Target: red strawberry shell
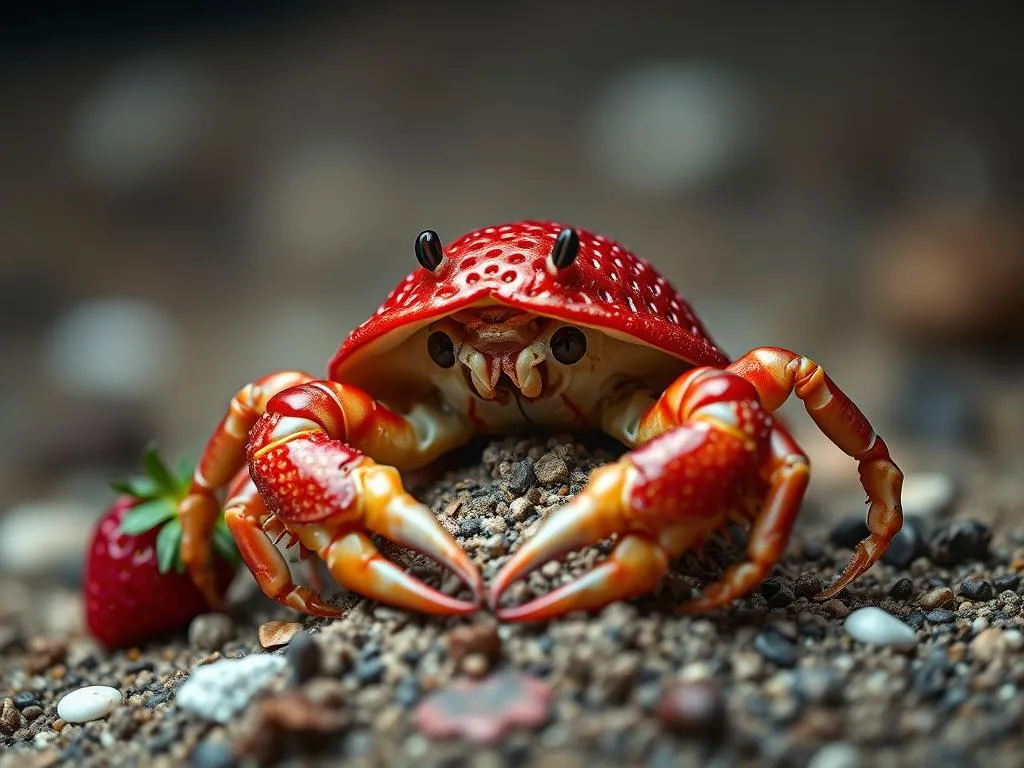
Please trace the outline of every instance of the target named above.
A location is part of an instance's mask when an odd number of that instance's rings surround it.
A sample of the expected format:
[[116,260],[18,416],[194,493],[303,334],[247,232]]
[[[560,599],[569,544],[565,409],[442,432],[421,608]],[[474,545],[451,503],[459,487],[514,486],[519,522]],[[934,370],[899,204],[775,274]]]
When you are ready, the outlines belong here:
[[388,351],[429,322],[474,305],[495,303],[599,330],[618,338],[652,347],[693,365],[725,366],[728,362],[687,302],[655,269],[623,246],[603,236],[576,228],[580,244],[576,261],[559,271],[550,265],[550,255],[557,236],[567,226],[556,222],[525,221],[474,230],[444,248],[444,259],[434,272],[420,266],[395,288],[374,315],[350,334],[327,367],[330,379],[344,381],[361,362]]
[[[195,588],[188,575],[173,571],[159,573],[156,551],[157,528],[135,535],[122,534],[121,521],[138,500],[123,495],[98,522],[88,549],[84,577],[85,611],[88,630],[99,640],[112,649],[141,643],[157,636],[184,629],[194,617],[209,610],[203,595]],[[223,595],[233,577],[236,567],[219,558],[214,560],[218,588]]]

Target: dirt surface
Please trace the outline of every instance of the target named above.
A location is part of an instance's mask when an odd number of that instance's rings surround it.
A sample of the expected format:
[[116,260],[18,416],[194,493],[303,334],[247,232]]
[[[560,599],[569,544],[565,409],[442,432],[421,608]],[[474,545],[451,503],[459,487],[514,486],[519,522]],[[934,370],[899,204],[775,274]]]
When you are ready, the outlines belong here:
[[[511,765],[811,765],[815,768],[867,765],[1020,765],[1024,666],[1020,587],[1020,537],[952,513],[999,509],[1008,520],[1021,513],[1019,487],[1003,483],[1004,498],[994,498],[992,480],[980,473],[953,497],[940,477],[911,478],[908,501],[919,514],[887,564],[879,564],[837,599],[822,603],[809,599],[850,555],[841,543],[860,537],[856,519],[804,527],[769,580],[754,594],[708,616],[684,617],[673,611],[735,555],[712,543],[703,557],[684,556],[658,591],[637,601],[612,605],[596,615],[577,614],[543,625],[494,625],[486,614],[464,621],[415,616],[349,597],[347,615],[339,620],[300,618],[254,594],[248,577],[238,580],[232,621],[201,617],[190,633],[135,649],[108,654],[82,636],[46,637],[45,610],[32,620],[8,607],[3,628],[0,730],[1,766],[90,765]],[[485,446],[480,463],[448,472],[417,490],[490,578],[538,523],[580,488],[593,468],[613,454],[557,437],[549,440],[499,441]],[[283,668],[224,726],[179,706],[175,693],[198,667],[222,659],[264,653],[284,655]],[[851,610],[876,605],[915,629],[913,648],[902,650],[855,641],[843,627]],[[114,686],[126,699],[108,718],[80,725],[62,723],[55,708],[63,693],[90,684]],[[606,543],[536,572],[509,596],[516,602],[571,578],[608,552]],[[492,724],[492,732],[456,739],[430,739],[431,728],[446,717],[456,729],[474,719]],[[419,557],[406,560],[416,572],[455,593],[459,584]],[[51,587],[45,604],[77,611],[76,592]],[[269,643],[291,639],[286,646],[262,649],[259,636]]]

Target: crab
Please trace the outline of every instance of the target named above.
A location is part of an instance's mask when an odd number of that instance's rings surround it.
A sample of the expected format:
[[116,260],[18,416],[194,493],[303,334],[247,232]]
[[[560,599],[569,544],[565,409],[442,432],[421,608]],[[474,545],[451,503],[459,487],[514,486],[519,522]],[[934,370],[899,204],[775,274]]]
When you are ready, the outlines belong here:
[[[334,580],[350,591],[400,608],[442,615],[469,614],[486,602],[500,620],[547,620],[573,610],[591,610],[654,590],[674,559],[737,523],[750,530],[744,558],[679,610],[696,613],[722,606],[760,585],[783,554],[809,481],[809,459],[773,413],[794,392],[822,432],[856,462],[868,499],[867,534],[833,583],[816,597],[833,597],[873,564],[902,526],[901,472],[863,414],[815,361],[778,347],[757,348],[731,362],[713,341],[692,309],[663,276],[621,244],[579,228],[546,221],[525,221],[475,230],[444,247],[435,231],[420,232],[413,249],[420,265],[397,286],[372,317],[348,334],[321,379],[295,370],[270,374],[239,389],[201,456],[188,493],[179,506],[182,558],[196,585],[216,604],[209,541],[222,507],[217,494],[226,487],[223,514],[243,559],[266,595],[299,611],[324,616],[340,615],[315,586],[296,585],[276,542],[285,536],[324,561]],[[629,450],[621,458],[594,471],[583,491],[552,513],[485,587],[476,566],[430,511],[404,489],[400,472],[425,466],[478,434],[596,429],[620,440]],[[610,537],[616,541],[608,556],[581,577],[518,606],[502,603],[509,586],[550,560]],[[456,599],[428,585],[380,554],[371,533],[424,554],[451,570],[470,590],[474,599]]]

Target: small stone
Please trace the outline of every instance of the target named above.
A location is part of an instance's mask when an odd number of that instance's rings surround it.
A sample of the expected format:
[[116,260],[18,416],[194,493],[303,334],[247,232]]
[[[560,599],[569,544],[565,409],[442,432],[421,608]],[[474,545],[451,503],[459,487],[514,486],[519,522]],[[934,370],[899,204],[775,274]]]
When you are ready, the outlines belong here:
[[925,518],[939,518],[951,508],[956,492],[955,484],[949,476],[939,473],[913,473],[905,476],[901,490],[901,504],[905,517],[917,516]]
[[932,538],[929,545],[930,557],[935,564],[941,566],[952,566],[971,561],[984,560],[988,557],[991,533],[988,527],[977,521],[968,520],[956,522],[938,531]]
[[517,497],[521,497],[525,494],[534,486],[537,481],[532,464],[529,460],[523,460],[516,463],[509,476],[507,482],[507,487],[510,493]]
[[807,764],[807,768],[861,768],[862,762],[860,754],[856,747],[850,744],[842,742],[832,742],[821,747],[813,756]]
[[1004,630],[996,628],[990,628],[982,631],[972,640],[969,647],[973,657],[981,662],[986,663],[1004,655],[1008,647]]
[[847,516],[840,520],[832,529],[829,535],[829,539],[834,546],[847,549],[854,549],[858,543],[870,534],[863,516]]
[[484,519],[481,525],[481,532],[486,535],[504,534],[507,530],[507,524],[503,517],[499,516],[492,516]]
[[1000,594],[1005,591],[1016,591],[1021,582],[1021,578],[1019,574],[1003,574],[992,579],[992,584],[996,592]]
[[902,528],[892,540],[881,558],[882,562],[900,569],[908,568],[917,557],[924,554],[925,542],[919,524],[915,519],[907,517]]
[[480,678],[487,674],[490,669],[491,664],[487,657],[481,653],[470,653],[463,658],[460,666],[463,672],[469,676],[475,678]]
[[754,638],[753,648],[766,659],[782,667],[790,667],[795,666],[799,658],[797,650],[793,643],[775,628],[767,627]]
[[60,718],[70,723],[82,723],[103,718],[110,714],[123,700],[122,694],[116,689],[108,686],[87,686],[65,694],[58,703],[57,712]]
[[551,485],[564,482],[568,479],[569,474],[567,464],[558,454],[553,451],[549,451],[539,458],[534,466],[534,472],[539,483],[543,485]]
[[895,582],[889,589],[889,596],[896,600],[906,600],[913,594],[913,582],[910,578],[904,577]]
[[516,522],[522,522],[528,517],[533,508],[533,503],[525,496],[513,500],[510,505],[509,517]]
[[955,597],[953,591],[948,587],[941,587],[932,590],[922,595],[918,602],[921,607],[928,609],[940,608],[950,604],[954,601]]
[[710,681],[671,682],[663,691],[657,704],[657,715],[663,726],[674,734],[686,737],[695,737],[714,742],[720,740],[724,736],[726,725],[726,712],[724,696],[719,686]]
[[935,609],[925,613],[925,619],[929,622],[936,624],[945,624],[954,622],[957,616],[951,611],[944,609]]
[[21,714],[11,698],[4,698],[0,703],[0,732],[6,735],[10,735],[20,728],[21,724]]
[[260,645],[264,648],[275,648],[287,644],[302,627],[301,622],[273,620],[260,625],[258,632]]
[[44,710],[39,705],[29,705],[22,710],[22,713],[26,720],[31,722],[43,714]]
[[189,643],[194,647],[208,651],[214,651],[219,650],[234,637],[235,631],[234,623],[227,615],[219,613],[205,613],[195,617],[189,625],[188,634]]
[[466,626],[456,627],[448,632],[445,637],[445,642],[450,658],[458,664],[466,657],[471,654],[480,654],[491,664],[495,663],[500,659],[502,651],[502,642],[495,623],[482,623]]
[[285,657],[268,654],[255,654],[235,659],[224,659],[198,667],[178,690],[176,697],[178,705],[207,719],[222,723],[228,723],[286,664]]
[[795,583],[793,588],[794,592],[797,596],[809,599],[821,592],[822,588],[822,583],[819,577],[808,574],[802,574]]
[[198,744],[189,756],[188,768],[234,768],[237,764],[233,749],[226,740],[219,738],[208,738]]
[[359,683],[364,686],[379,683],[383,678],[385,669],[382,661],[377,657],[359,660],[356,664],[354,672],[356,678]]
[[490,555],[495,556],[499,556],[505,554],[508,548],[508,541],[502,534],[496,534],[491,536],[485,541],[484,546]]
[[40,706],[41,704],[36,694],[31,691],[23,691],[14,695],[12,699],[15,706],[21,709],[23,709],[29,706]]
[[540,569],[541,574],[546,578],[550,580],[556,578],[561,573],[562,565],[560,561],[554,560],[546,563]]
[[56,718],[51,724],[51,728],[56,732],[61,731],[65,726],[67,724],[66,721],[60,718]]
[[890,614],[876,607],[865,607],[852,612],[843,624],[847,633],[856,640],[870,644],[892,647],[898,650],[910,650],[917,646],[917,639],[913,629]]
[[292,680],[294,685],[299,685],[314,677],[319,672],[322,655],[320,647],[309,633],[305,631],[300,631],[293,636],[285,651],[285,657],[292,672]]
[[845,619],[850,613],[850,609],[839,599],[834,598],[824,602],[824,607],[832,617],[839,619]]
[[961,583],[958,592],[959,595],[975,602],[985,602],[994,598],[996,593],[991,583],[984,580],[970,579]]

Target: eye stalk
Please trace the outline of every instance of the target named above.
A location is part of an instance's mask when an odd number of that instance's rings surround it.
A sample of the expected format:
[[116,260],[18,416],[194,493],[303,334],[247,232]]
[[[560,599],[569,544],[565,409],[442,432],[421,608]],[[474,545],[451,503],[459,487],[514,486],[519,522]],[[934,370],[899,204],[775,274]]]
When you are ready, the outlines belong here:
[[429,335],[427,342],[427,346],[428,352],[432,360],[441,368],[450,368],[456,363],[456,357],[454,345],[451,338],[445,332],[437,331]]
[[553,356],[560,364],[571,365],[579,361],[585,355],[587,348],[587,342],[585,334],[578,328],[571,326],[562,326],[552,336],[550,342],[550,348]]
[[558,271],[566,268],[574,262],[578,254],[580,243],[578,234],[573,228],[566,228],[561,231],[556,239],[551,252],[550,258],[553,265]]
[[417,261],[425,268],[434,272],[444,259],[444,255],[440,239],[437,233],[431,230],[425,230],[418,235],[415,242],[415,253]]

